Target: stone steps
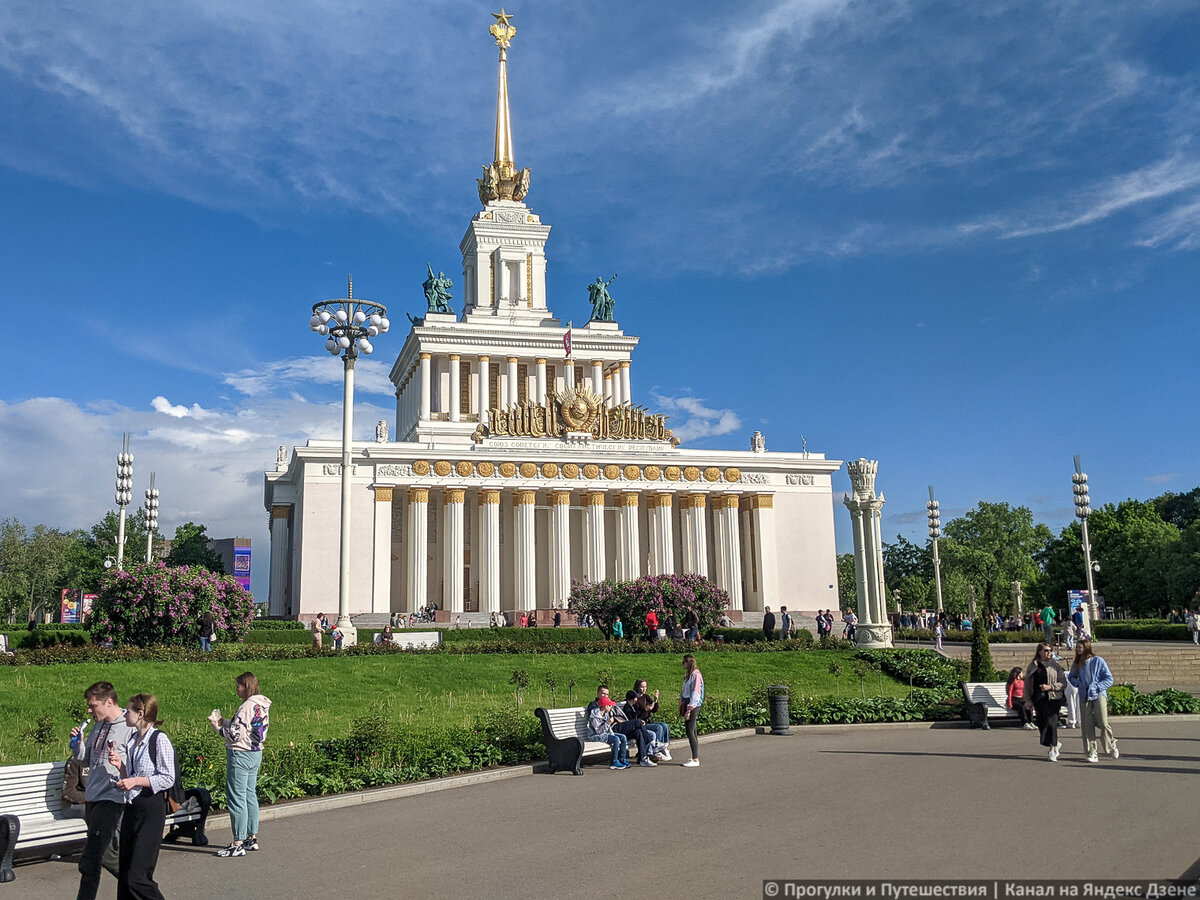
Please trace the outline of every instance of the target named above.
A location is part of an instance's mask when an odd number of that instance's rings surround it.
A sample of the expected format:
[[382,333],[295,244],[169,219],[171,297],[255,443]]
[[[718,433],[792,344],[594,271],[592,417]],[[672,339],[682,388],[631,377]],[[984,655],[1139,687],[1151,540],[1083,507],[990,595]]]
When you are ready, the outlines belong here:
[[[1120,645],[1100,642],[1094,645],[1097,653],[1105,659],[1118,683],[1133,683],[1141,692],[1150,692],[1169,687],[1191,692],[1200,691],[1200,648],[1175,647],[1124,647]],[[1001,670],[1017,666],[1027,666],[1033,657],[1034,644],[991,644],[992,665]],[[970,658],[969,645],[956,644],[945,647],[947,655],[963,658]],[[1069,663],[1072,653],[1063,651],[1064,662]]]

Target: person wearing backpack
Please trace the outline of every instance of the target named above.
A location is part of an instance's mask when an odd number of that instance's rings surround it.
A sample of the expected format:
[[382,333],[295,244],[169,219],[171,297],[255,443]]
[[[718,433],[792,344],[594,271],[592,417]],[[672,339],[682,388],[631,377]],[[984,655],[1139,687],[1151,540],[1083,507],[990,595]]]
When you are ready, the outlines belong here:
[[245,672],[236,678],[236,691],[242,702],[232,720],[225,720],[217,708],[209,716],[210,725],[226,740],[226,793],[234,840],[216,854],[224,858],[244,856],[246,852],[260,850],[257,834],[259,823],[259,806],[256,791],[257,777],[262,758],[262,750],[269,726],[269,712],[272,701],[261,694],[258,680],[252,672]]
[[126,713],[126,724],[134,730],[126,749],[126,758],[122,760],[113,740],[109,741],[109,763],[121,775],[115,786],[125,792],[125,809],[120,832],[118,900],[163,900],[163,895],[153,877],[161,845],[166,814],[165,796],[177,783],[177,762],[173,746],[168,736],[159,731],[158,702],[154,695],[142,693],[130,697]]

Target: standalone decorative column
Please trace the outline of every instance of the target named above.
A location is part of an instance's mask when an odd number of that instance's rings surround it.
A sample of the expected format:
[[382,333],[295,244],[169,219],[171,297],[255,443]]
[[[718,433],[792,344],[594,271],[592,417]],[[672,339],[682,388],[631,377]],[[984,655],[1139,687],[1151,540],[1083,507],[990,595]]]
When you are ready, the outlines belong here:
[[514,568],[515,606],[516,610],[532,610],[536,608],[536,573],[535,510],[536,492],[531,490],[514,491],[513,499],[516,522],[516,556]]
[[392,505],[394,488],[390,486],[376,485],[374,489],[374,506],[371,609],[372,613],[391,613],[391,555],[392,533]]
[[500,549],[500,491],[492,489],[479,490],[478,499],[480,518],[480,600],[479,611],[488,613],[500,611],[500,572],[501,568]]
[[428,565],[428,488],[414,488],[408,490],[409,513],[407,524],[408,563],[407,568],[407,595],[409,612],[415,612],[427,605]]
[[465,491],[460,488],[446,488],[443,492],[443,515],[444,529],[443,552],[443,598],[442,607],[449,612],[458,613],[463,611],[464,583],[464,511]]
[[618,511],[618,541],[616,559],[616,580],[621,581],[635,580],[640,577],[639,551],[640,545],[638,514],[639,496],[637,492],[624,492],[616,495]]
[[420,419],[427,422],[431,416],[432,378],[431,373],[431,353],[420,353]]
[[846,465],[852,483],[853,495],[845,495],[843,501],[852,515],[856,575],[858,591],[858,622],[855,638],[856,645],[865,648],[887,648],[892,646],[892,630],[886,615],[886,599],[882,565],[880,525],[881,511],[886,499],[882,494],[876,495],[874,491],[878,462],[861,458]]
[[674,552],[672,522],[672,494],[667,492],[648,494],[650,554],[649,574],[654,575],[672,574],[674,570]]
[[706,496],[700,493],[682,495],[680,500],[682,540],[683,572],[708,577],[708,548],[705,517],[706,513]]
[[549,597],[552,606],[566,607],[566,602],[570,595],[571,586],[570,569],[570,539],[569,516],[571,495],[569,491],[549,491],[550,517]]
[[449,361],[450,368],[449,375],[449,421],[456,422],[461,421],[461,368],[460,361],[462,357],[458,354],[449,354]]
[[743,610],[741,555],[741,546],[738,522],[739,497],[735,494],[713,496],[715,543],[717,566],[717,584],[730,596],[730,609]]
[[604,523],[605,495],[603,491],[591,491],[583,494],[584,517],[583,538],[583,557],[585,578],[592,583],[600,583],[606,578],[606,548]]

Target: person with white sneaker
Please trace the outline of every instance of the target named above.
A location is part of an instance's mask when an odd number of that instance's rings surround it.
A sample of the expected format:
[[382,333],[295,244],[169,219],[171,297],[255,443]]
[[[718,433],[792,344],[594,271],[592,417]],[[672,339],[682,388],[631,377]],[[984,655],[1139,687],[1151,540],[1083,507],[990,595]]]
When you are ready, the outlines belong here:
[[232,719],[224,720],[219,709],[213,709],[208,718],[212,728],[226,739],[226,794],[233,840],[228,846],[218,851],[216,855],[225,858],[245,856],[246,851],[258,851],[259,807],[256,790],[257,778],[270,721],[269,713],[272,701],[261,694],[258,679],[252,672],[245,672],[235,679],[237,696],[243,701]]
[[1107,689],[1113,685],[1114,679],[1105,660],[1094,654],[1091,641],[1081,640],[1077,645],[1074,661],[1068,676],[1069,681],[1079,690],[1083,736],[1088,763],[1099,762],[1099,752],[1103,752],[1115,759],[1120,758],[1117,743],[1108,724],[1107,705]]
[[691,758],[683,763],[683,767],[698,767],[700,763],[698,752],[697,724],[704,697],[704,680],[693,654],[688,654],[683,657],[683,664],[685,675],[679,702],[680,714],[685,720],[685,728],[690,748]]
[[626,693],[626,715],[631,719],[639,719],[644,723],[643,727],[653,734],[653,743],[651,749],[651,757],[663,761],[671,761],[669,749],[670,732],[667,723],[651,721],[651,717],[659,709],[659,690],[649,695],[647,681],[639,678],[635,683],[633,690]]
[[1025,672],[1025,705],[1036,712],[1041,745],[1048,748],[1048,758],[1052,763],[1058,760],[1062,743],[1058,740],[1057,729],[1067,679],[1062,668],[1054,658],[1052,646],[1044,641],[1037,645],[1034,658]]

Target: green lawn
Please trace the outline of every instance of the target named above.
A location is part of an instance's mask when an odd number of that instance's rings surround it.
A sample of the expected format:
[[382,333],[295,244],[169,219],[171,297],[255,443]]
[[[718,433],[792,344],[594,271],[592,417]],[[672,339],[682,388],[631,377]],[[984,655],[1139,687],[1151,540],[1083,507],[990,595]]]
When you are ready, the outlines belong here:
[[[574,705],[582,705],[593,696],[601,671],[610,672],[614,698],[623,695],[637,677],[644,677],[668,699],[676,697],[683,677],[680,656],[653,654],[484,654],[468,655],[432,654],[352,657],[256,662],[248,666],[258,675],[264,692],[273,699],[271,740],[298,742],[344,735],[351,721],[369,708],[383,705],[394,718],[410,727],[438,723],[466,723],[479,712],[515,706],[514,689],[508,682],[514,669],[526,669],[531,679],[522,699],[526,712],[539,705],[568,705],[568,685],[575,680]],[[202,724],[212,708],[219,705],[228,717],[237,706],[234,678],[248,667],[246,663],[182,663],[134,662],[114,665],[90,664],[0,668],[0,714],[7,726],[0,732],[0,766],[38,761],[38,747],[27,734],[41,714],[54,718],[55,741],[47,746],[45,760],[65,757],[68,733],[83,714],[82,691],[95,680],[112,680],[122,701],[136,691],[156,694],[167,732],[179,721]],[[838,692],[828,666],[837,659],[845,671],[840,688],[843,695],[860,696],[859,678],[852,674],[853,653],[832,651],[792,652],[696,652],[705,679],[708,700],[740,700],[761,686],[783,680],[805,695],[824,696]],[[905,696],[909,688],[884,675],[881,685],[886,696]],[[879,693],[879,680],[873,674],[865,684],[868,697]],[[550,671],[557,680],[557,698],[553,701],[545,676]]]

